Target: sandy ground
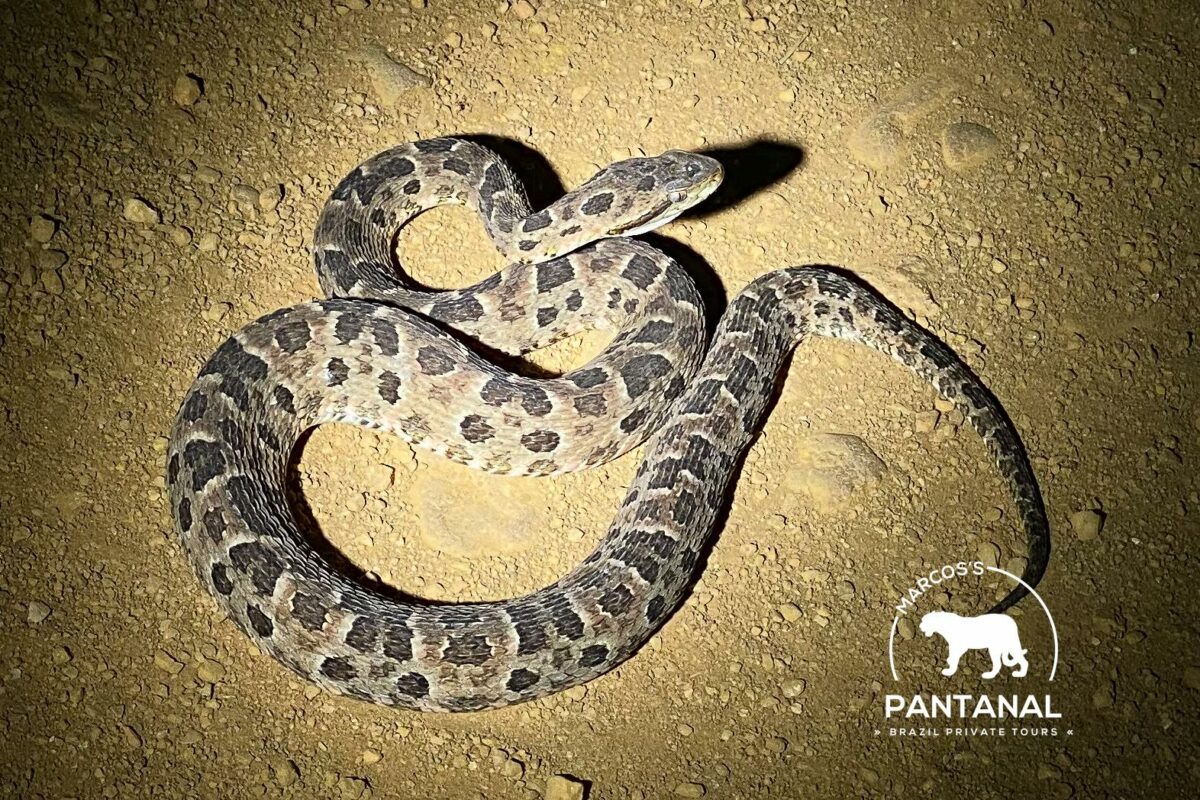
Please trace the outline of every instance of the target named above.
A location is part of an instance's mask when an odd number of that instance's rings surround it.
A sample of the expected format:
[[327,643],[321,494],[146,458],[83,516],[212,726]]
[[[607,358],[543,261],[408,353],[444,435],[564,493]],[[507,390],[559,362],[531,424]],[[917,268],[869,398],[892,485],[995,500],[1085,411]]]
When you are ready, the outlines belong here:
[[[0,560],[0,795],[15,797],[196,797],[597,798],[1167,796],[1199,779],[1200,663],[1195,580],[1200,414],[1195,323],[1199,300],[1196,6],[1154,2],[1125,13],[1087,2],[648,2],[475,3],[339,0],[290,5],[92,0],[65,7],[15,2],[0,9],[2,136],[0,204]],[[896,652],[906,683],[889,677],[886,636],[900,591],[941,563],[973,558],[1019,571],[1025,546],[1004,487],[977,438],[917,380],[863,347],[816,341],[796,353],[766,431],[747,458],[726,523],[690,600],[632,662],[586,687],[513,709],[459,716],[423,716],[376,708],[311,689],[254,649],[203,593],[176,543],[162,489],[165,434],[187,385],[220,340],[258,315],[319,293],[304,251],[323,198],[350,166],[393,143],[449,132],[492,135],[544,201],[616,158],[678,147],[722,151],[733,186],[722,201],[662,230],[662,241],[705,281],[714,304],[759,274],[788,264],[835,263],[860,273],[958,349],[1003,400],[1027,442],[1049,504],[1057,547],[1042,589],[1062,642],[1057,679],[1047,682],[1048,624],[1029,602],[1016,613],[1033,666],[1024,683],[1000,677],[993,690],[1052,695],[1057,735],[893,737],[881,712],[887,692],[980,691],[981,654],[951,680],[939,677],[940,648],[902,625]],[[440,600],[505,597],[552,582],[598,542],[637,464],[638,452],[594,472],[538,481],[478,476],[366,431],[332,426],[316,432],[302,455],[303,488],[325,532],[357,562],[404,590]],[[409,272],[433,286],[463,285],[502,266],[471,213],[447,208],[420,218],[398,243]],[[553,370],[583,362],[604,340],[585,336],[532,359]],[[979,610],[987,604],[971,586],[936,593],[937,607]]]

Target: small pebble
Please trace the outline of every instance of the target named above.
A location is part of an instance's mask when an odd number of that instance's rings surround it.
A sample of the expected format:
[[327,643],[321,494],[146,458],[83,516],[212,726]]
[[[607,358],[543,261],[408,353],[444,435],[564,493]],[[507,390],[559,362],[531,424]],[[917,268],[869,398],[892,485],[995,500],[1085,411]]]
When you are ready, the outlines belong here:
[[1091,509],[1074,512],[1070,518],[1070,524],[1078,539],[1082,541],[1089,541],[1097,539],[1103,527],[1104,519],[1104,513]]
[[365,483],[366,487],[374,491],[379,492],[385,491],[393,485],[395,478],[395,470],[392,466],[384,464],[377,464],[368,468],[367,479]]
[[68,256],[64,251],[52,249],[50,250],[43,250],[39,252],[36,260],[38,268],[43,271],[56,270],[67,264]]
[[1011,574],[1019,576],[1023,575],[1028,564],[1028,560],[1023,557],[1012,557],[1005,564],[1004,569]]
[[231,191],[232,198],[238,203],[244,205],[253,205],[257,204],[259,196],[259,190],[246,184],[239,183],[232,186]]
[[367,787],[366,781],[361,778],[349,776],[342,776],[337,783],[338,796],[347,800],[355,800],[362,797]]
[[46,293],[53,296],[57,296],[62,294],[64,287],[61,276],[57,272],[52,269],[46,269],[41,272],[40,279],[41,286]]
[[215,684],[220,682],[225,676],[225,669],[223,665],[218,662],[210,660],[206,660],[201,663],[197,669],[197,676],[203,681],[210,684]]
[[173,226],[168,233],[168,238],[177,246],[183,247],[191,243],[192,239],[192,234],[190,230],[185,227],[179,226]]
[[527,20],[534,16],[537,12],[537,8],[528,0],[519,0],[510,7],[510,9],[518,19]]
[[700,798],[706,795],[706,788],[703,784],[694,782],[684,782],[679,784],[674,788],[673,793],[675,796],[685,798]]
[[179,661],[170,654],[163,650],[158,650],[154,655],[153,660],[155,667],[164,672],[173,675],[177,674],[183,670],[185,666],[183,662]]
[[934,408],[943,413],[943,414],[953,412],[956,408],[955,401],[939,396],[934,401]]
[[874,114],[854,129],[850,136],[848,143],[851,152],[854,157],[868,166],[879,169],[895,164],[906,152],[905,138],[897,125],[885,114]]
[[127,746],[133,749],[140,749],[143,745],[143,739],[137,730],[133,727],[122,722],[118,727]]
[[491,747],[489,753],[489,757],[491,761],[492,765],[495,769],[500,769],[511,755],[507,750],[499,747]]
[[185,74],[177,77],[172,90],[172,96],[177,105],[184,107],[189,107],[195,104],[203,94],[202,82],[195,75]]
[[296,764],[290,759],[284,758],[280,758],[272,762],[271,768],[274,774],[275,782],[282,787],[289,787],[295,784],[300,778],[300,772]]
[[35,625],[44,622],[52,613],[51,607],[40,601],[34,600],[29,602],[27,609],[27,623]]
[[566,775],[554,775],[547,781],[544,796],[545,800],[584,800],[586,784]]
[[914,420],[914,430],[918,433],[930,433],[936,428],[941,416],[940,412],[936,410],[927,410],[916,414]]
[[382,753],[373,749],[367,749],[362,752],[360,759],[361,763],[368,766],[379,763],[382,759]]
[[876,483],[887,469],[884,463],[860,438],[847,434],[823,433],[801,437],[794,445],[792,462],[786,473],[785,484],[788,490],[802,492],[823,508],[839,506],[854,490]]
[[58,227],[56,222],[52,219],[46,216],[40,214],[33,217],[30,223],[30,236],[32,240],[40,244],[45,244],[51,241],[56,232]]
[[124,205],[123,214],[126,220],[139,224],[150,225],[158,224],[161,219],[160,211],[141,198],[134,197],[126,200]]
[[194,171],[194,176],[197,181],[210,185],[215,184],[222,176],[221,172],[209,166],[200,166]]
[[389,107],[396,105],[405,93],[414,89],[431,87],[433,83],[431,78],[393,59],[384,48],[377,45],[367,45],[358,52],[358,60],[365,64],[374,93],[382,104]]
[[976,552],[978,560],[986,566],[995,567],[999,566],[1000,551],[999,547],[991,542],[983,542],[978,545]]
[[279,184],[275,184],[264,189],[258,193],[257,202],[259,208],[264,212],[269,212],[276,209],[284,197],[284,191],[283,186]]
[[784,603],[777,607],[777,610],[786,622],[793,623],[802,618],[803,614],[802,610],[795,603]]

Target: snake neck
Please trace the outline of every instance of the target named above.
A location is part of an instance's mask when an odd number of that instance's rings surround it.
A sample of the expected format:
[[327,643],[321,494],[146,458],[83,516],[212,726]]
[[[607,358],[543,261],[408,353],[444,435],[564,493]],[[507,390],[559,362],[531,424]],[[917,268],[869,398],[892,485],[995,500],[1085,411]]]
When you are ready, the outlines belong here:
[[490,233],[505,259],[511,263],[526,264],[541,263],[573,252],[605,236],[606,232],[599,230],[585,218],[581,218],[581,202],[576,192],[566,195],[542,210],[503,220]]

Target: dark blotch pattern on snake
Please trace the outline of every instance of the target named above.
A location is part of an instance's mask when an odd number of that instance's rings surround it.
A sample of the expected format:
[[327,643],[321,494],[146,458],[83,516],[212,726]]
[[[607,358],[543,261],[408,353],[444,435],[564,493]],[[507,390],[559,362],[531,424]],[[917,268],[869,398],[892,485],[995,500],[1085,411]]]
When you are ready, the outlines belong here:
[[[364,162],[337,186],[320,217],[312,249],[321,286],[330,298],[283,309],[246,326],[218,348],[184,398],[170,438],[168,472],[171,506],[189,560],[222,609],[264,650],[306,679],[338,692],[382,704],[432,711],[474,710],[526,701],[589,681],[628,659],[680,605],[742,455],[758,432],[786,355],[810,334],[860,341],[897,359],[955,402],[989,446],[1012,490],[1030,542],[1026,583],[1037,584],[1049,557],[1049,532],[1039,490],[1019,438],[993,396],[953,353],[857,280],[824,268],[788,268],[758,277],[731,300],[706,352],[702,304],[692,281],[671,258],[630,236],[661,226],[709,195],[723,177],[717,161],[678,151],[615,163],[549,207],[534,214],[519,183],[501,159],[473,142],[446,138],[398,146]],[[436,605],[400,599],[345,576],[312,547],[285,497],[289,456],[304,431],[326,422],[347,422],[386,430],[473,467],[512,475],[540,475],[586,468],[611,460],[649,439],[643,462],[606,536],[591,556],[551,586],[508,601]],[[406,285],[396,271],[390,245],[399,227],[429,207],[452,202],[473,206],[511,267],[467,289],[434,293]],[[616,331],[611,345],[590,363],[559,378],[535,379],[507,372],[461,343],[460,336],[502,353],[521,354],[595,326]],[[1008,608],[1026,593],[1017,588],[995,608]]]

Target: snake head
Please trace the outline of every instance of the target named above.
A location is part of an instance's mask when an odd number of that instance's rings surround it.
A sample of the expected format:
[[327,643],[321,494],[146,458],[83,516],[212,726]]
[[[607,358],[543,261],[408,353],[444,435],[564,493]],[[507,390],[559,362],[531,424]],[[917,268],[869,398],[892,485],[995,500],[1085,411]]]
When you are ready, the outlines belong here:
[[593,241],[610,236],[635,236],[662,226],[705,199],[717,189],[723,178],[723,168],[716,159],[685,151],[671,150],[657,156],[632,158],[615,163],[603,169],[585,183],[543,211],[532,214],[521,221],[515,233],[516,240],[508,255],[525,263],[542,261],[571,252]]
[[709,196],[719,187],[724,175],[721,163],[709,157],[685,151],[669,150],[659,156],[629,159],[612,165],[595,177],[585,187],[594,183],[626,187],[622,197],[630,199],[614,209],[608,228],[608,235],[632,236],[647,232],[668,223]]

